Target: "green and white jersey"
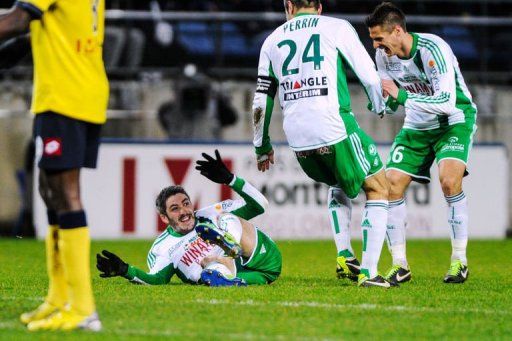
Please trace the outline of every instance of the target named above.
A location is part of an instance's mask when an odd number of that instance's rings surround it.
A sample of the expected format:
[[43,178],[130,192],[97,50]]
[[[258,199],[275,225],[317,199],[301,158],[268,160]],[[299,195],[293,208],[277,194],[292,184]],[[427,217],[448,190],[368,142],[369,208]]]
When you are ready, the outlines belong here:
[[257,86],[253,102],[254,144],[257,154],[267,153],[271,148],[268,131],[275,95],[279,89],[279,99],[284,117],[283,127],[290,147],[296,151],[308,150],[335,144],[345,139],[347,135],[344,122],[340,113],[352,113],[349,90],[347,84],[346,73],[349,68],[353,70],[368,95],[372,110],[376,113],[381,113],[385,109],[380,80],[373,62],[363,46],[351,24],[344,20],[324,16],[300,14],[279,27],[265,40],[260,53]]
[[[149,273],[130,265],[125,277],[134,282],[145,284],[167,284],[175,273],[184,283],[198,283],[202,269],[200,263],[205,256],[220,256],[224,254],[223,250],[218,246],[208,244],[198,236],[195,230],[183,235],[176,232],[169,226],[154,242],[148,254],[147,261]],[[212,223],[217,223],[218,219],[222,214],[229,213],[245,219],[250,219],[264,212],[268,205],[267,199],[253,186],[242,179],[235,176],[230,186],[243,198],[235,200],[226,200],[199,210],[195,212],[196,221],[203,219],[209,219]]]
[[436,35],[423,33],[411,33],[413,40],[413,44],[409,58],[403,59],[396,56],[388,57],[382,49],[376,49],[376,62],[380,77],[384,79],[393,79],[400,87],[397,103],[404,105],[406,115],[404,123],[404,128],[420,130],[434,129],[446,124],[451,125],[464,122],[474,124],[477,110],[460,70],[458,62],[449,45],[442,39]]

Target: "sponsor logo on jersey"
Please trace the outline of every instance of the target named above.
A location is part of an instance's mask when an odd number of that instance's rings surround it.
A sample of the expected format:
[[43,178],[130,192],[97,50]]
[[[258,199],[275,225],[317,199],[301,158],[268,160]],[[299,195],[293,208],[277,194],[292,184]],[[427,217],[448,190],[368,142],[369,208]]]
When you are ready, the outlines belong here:
[[44,145],[43,150],[45,156],[61,156],[62,154],[62,148],[61,139],[59,138],[45,138],[43,142]]
[[199,264],[200,262],[207,254],[212,248],[212,246],[208,244],[203,240],[198,237],[197,238],[184,246],[185,251],[183,255],[179,261],[189,267],[193,262]]
[[427,84],[423,83],[415,83],[407,85],[403,85],[404,89],[412,93],[420,94],[424,95],[431,96],[435,93],[434,92],[431,87]]
[[461,143],[458,143],[458,137],[454,136],[448,138],[448,144],[446,144],[441,148],[441,152],[450,151],[460,152],[464,152],[465,148],[465,145]]
[[293,90],[302,89],[303,87],[322,86],[327,86],[328,82],[327,77],[323,76],[325,77],[311,77],[298,80],[285,81],[280,83],[280,87],[285,91],[289,90]]
[[328,94],[328,89],[326,88],[318,88],[314,89],[300,90],[298,91],[285,93],[284,96],[284,101],[291,101],[300,99],[305,98],[323,96],[327,96]]
[[385,65],[386,71],[395,72],[399,72],[402,70],[400,62],[386,62]]
[[398,77],[397,80],[402,83],[411,83],[420,82],[423,80],[413,75],[405,75],[402,77]]
[[328,87],[324,87],[328,85],[328,80],[326,76],[322,77],[310,77],[297,80],[285,81],[279,84],[283,91],[289,91],[284,93],[284,101],[290,101],[297,100],[303,98],[315,97],[320,96],[328,96]]

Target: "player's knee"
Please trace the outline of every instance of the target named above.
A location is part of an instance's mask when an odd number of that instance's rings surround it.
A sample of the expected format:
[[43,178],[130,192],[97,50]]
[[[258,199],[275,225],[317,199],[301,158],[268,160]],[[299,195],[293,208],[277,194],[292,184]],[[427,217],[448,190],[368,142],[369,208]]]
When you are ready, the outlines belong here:
[[461,180],[454,177],[445,177],[440,180],[443,193],[447,196],[455,195],[461,192],[462,188],[462,184]]
[[376,182],[366,191],[367,197],[367,199],[378,200],[388,200],[390,191],[389,185],[387,181],[378,181],[380,182]]
[[75,211],[76,210],[80,210],[82,206],[81,203],[80,194],[78,190],[74,189],[64,189],[62,192],[63,202],[65,206],[65,210]]

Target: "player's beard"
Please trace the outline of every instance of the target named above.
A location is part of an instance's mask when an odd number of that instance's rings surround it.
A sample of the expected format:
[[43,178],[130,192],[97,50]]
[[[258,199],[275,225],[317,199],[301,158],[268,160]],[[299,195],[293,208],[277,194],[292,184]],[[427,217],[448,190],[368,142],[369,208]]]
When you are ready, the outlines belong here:
[[188,213],[180,215],[177,220],[175,220],[169,217],[168,218],[171,224],[170,224],[175,231],[179,233],[184,234],[188,233],[194,229],[195,223],[195,217],[193,213],[193,212],[189,213]]

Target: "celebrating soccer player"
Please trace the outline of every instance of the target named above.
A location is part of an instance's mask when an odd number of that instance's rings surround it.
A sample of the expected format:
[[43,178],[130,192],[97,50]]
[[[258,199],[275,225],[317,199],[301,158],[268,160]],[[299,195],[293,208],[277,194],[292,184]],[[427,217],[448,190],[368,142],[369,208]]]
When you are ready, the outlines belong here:
[[231,173],[222,161],[220,154],[216,150],[216,159],[204,153],[205,160],[198,161],[196,168],[206,177],[212,181],[232,187],[243,198],[238,200],[227,200],[199,210],[195,212],[189,196],[181,186],[172,186],[164,188],[156,198],[156,206],[161,219],[169,226],[155,241],[148,254],[147,263],[150,270],[148,273],[124,262],[116,255],[104,249],[103,255],[97,254],[97,268],[102,272],[101,277],[123,276],[132,282],[155,285],[168,283],[175,273],[184,283],[200,283],[212,286],[242,286],[256,284],[269,284],[276,280],[280,274],[282,265],[281,254],[275,243],[264,233],[246,220],[263,213],[268,204],[266,198],[249,183]]
[[[284,115],[283,127],[289,144],[306,174],[312,179],[329,185],[328,205],[332,228],[338,253],[337,262],[339,276],[358,279],[359,285],[389,287],[389,283],[378,274],[377,267],[385,235],[388,205],[388,186],[382,164],[373,141],[359,126],[352,111],[346,76],[347,70],[352,69],[363,86],[369,98],[371,109],[378,114],[383,114],[385,107],[380,81],[374,64],[361,43],[353,27],[345,20],[321,16],[322,6],[319,0],[289,0],[284,2],[287,21],[275,30],[266,40],[261,49],[258,72],[258,82],[253,104],[254,142],[259,170],[266,171],[274,161],[274,153],[268,133],[275,96],[278,90],[280,102]],[[350,242],[351,199],[357,196],[362,187],[367,198],[362,221],[363,252],[361,266],[355,257]]]
[[410,280],[411,274],[406,258],[405,231],[406,208],[404,193],[412,180],[423,183],[430,182],[430,168],[435,159],[439,168],[440,182],[448,207],[447,215],[452,245],[451,265],[444,279],[445,283],[460,283],[465,281],[468,276],[466,249],[468,237],[468,210],[466,197],[462,189],[462,179],[467,173],[466,164],[476,128],[475,122],[477,110],[462,76],[457,60],[450,47],[444,40],[433,34],[407,32],[405,17],[401,10],[389,2],[384,2],[375,8],[374,12],[365,20],[376,51],[376,61],[384,92],[391,97],[390,106],[404,105],[406,114],[404,126],[395,139],[391,149],[387,165],[386,175],[390,183],[389,210],[387,233],[389,237],[388,244],[393,260],[393,265],[386,275],[387,281],[402,282]]
[[39,168],[39,189],[48,211],[49,228],[46,237],[46,254],[49,283],[48,293],[43,304],[33,311],[21,315],[20,319],[31,330],[72,330],[77,328],[97,331],[101,329],[101,323],[97,315],[91,286],[89,257],[90,245],[86,216],[80,197],[80,171],[82,167],[95,168],[97,158],[101,125],[105,122],[108,96],[108,83],[102,59],[102,48],[104,32],[104,0],[19,0],[9,12],[0,17],[0,40],[6,39],[30,31],[34,69],[34,86],[31,111],[35,114],[34,133],[37,160]]

